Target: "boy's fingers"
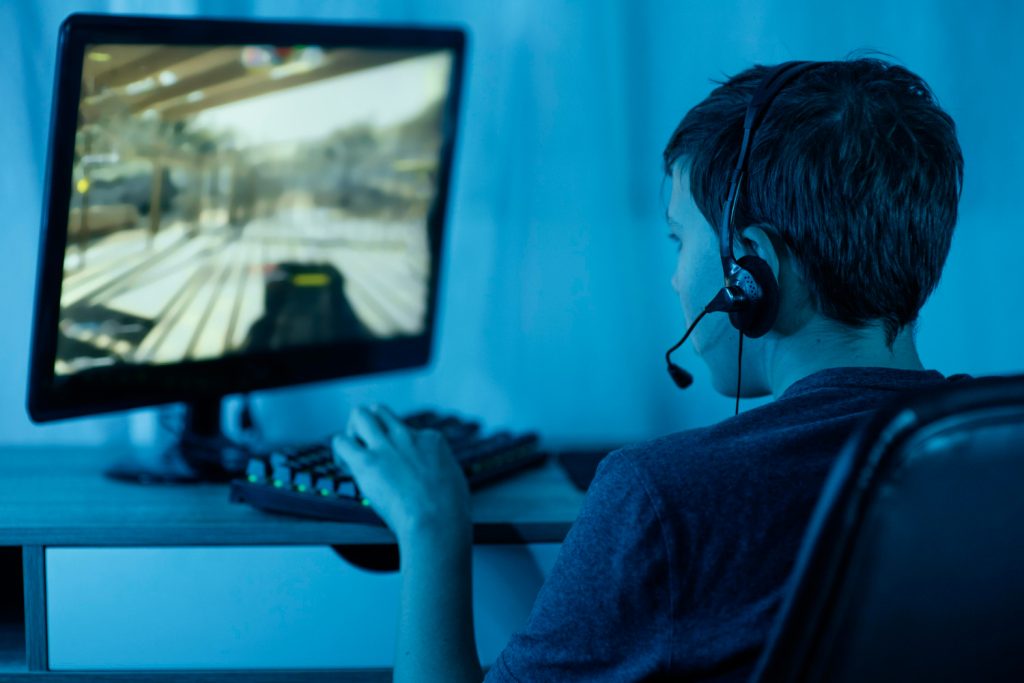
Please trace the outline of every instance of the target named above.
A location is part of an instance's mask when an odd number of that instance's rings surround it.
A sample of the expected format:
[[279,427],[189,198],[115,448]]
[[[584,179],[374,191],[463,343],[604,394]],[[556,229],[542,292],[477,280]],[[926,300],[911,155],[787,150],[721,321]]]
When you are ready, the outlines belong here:
[[400,446],[404,447],[413,445],[411,431],[391,410],[384,406],[376,406],[372,409],[374,414],[386,430],[388,435],[394,444]]
[[368,454],[366,450],[354,442],[351,438],[341,435],[335,435],[331,441],[332,449],[335,461],[347,468],[350,472],[358,477],[357,473],[361,473],[366,465]]
[[361,406],[356,408],[351,412],[349,420],[348,431],[349,437],[355,439],[357,443],[361,441],[367,449],[380,449],[389,445],[389,439],[378,419],[365,408]]
[[354,461],[360,463],[365,461],[370,457],[367,449],[361,446],[352,438],[338,434],[333,437],[331,443],[333,449],[336,455],[340,455],[346,462]]

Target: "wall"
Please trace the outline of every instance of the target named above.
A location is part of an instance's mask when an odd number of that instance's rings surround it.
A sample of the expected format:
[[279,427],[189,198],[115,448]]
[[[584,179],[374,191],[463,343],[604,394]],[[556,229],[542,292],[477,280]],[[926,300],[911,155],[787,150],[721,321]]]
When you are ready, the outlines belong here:
[[622,442],[715,421],[731,414],[731,401],[713,394],[702,366],[688,349],[678,359],[697,376],[694,388],[680,394],[665,376],[661,355],[681,332],[682,318],[669,285],[673,252],[665,237],[659,153],[679,117],[710,90],[709,79],[737,72],[753,62],[771,63],[793,58],[832,59],[862,47],[883,49],[926,78],[958,124],[967,165],[961,219],[943,282],[922,314],[918,340],[925,364],[945,372],[999,373],[1024,370],[1018,342],[1024,325],[1017,311],[1023,298],[1011,279],[1015,254],[1024,251],[1024,235],[1013,203],[1024,184],[1024,138],[1016,120],[1024,95],[1015,87],[1024,66],[1024,55],[1012,27],[1024,25],[1020,3],[904,2],[819,3],[812,0],[692,2],[419,2],[79,2],[0,2],[0,63],[6,65],[0,96],[7,105],[0,127],[7,152],[0,168],[0,200],[6,219],[0,242],[6,260],[0,275],[6,333],[0,343],[0,443],[124,443],[155,438],[154,410],[41,426],[31,425],[23,407],[42,186],[57,25],[71,10],[461,24],[471,32],[467,86],[454,177],[436,359],[426,370],[258,394],[257,413],[271,437],[294,438],[339,427],[352,404],[366,400],[386,401],[400,410],[435,404],[483,417],[489,425],[536,429],[553,441]]

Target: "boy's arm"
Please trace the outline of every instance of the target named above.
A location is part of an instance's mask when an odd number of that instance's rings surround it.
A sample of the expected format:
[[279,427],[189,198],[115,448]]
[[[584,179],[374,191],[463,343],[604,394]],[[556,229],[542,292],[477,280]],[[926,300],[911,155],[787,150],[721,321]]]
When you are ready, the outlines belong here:
[[425,530],[414,535],[405,546],[400,548],[402,578],[399,626],[394,675],[394,682],[419,681],[424,682],[479,683],[483,677],[476,652],[472,608],[471,534],[468,528],[455,533],[442,529]]
[[402,572],[399,625],[393,681],[479,683],[483,678],[476,650],[472,610],[471,525],[468,484],[443,437],[437,432],[412,432],[385,407],[353,410],[346,436],[336,436],[333,442],[336,458],[347,465],[364,496],[397,537]]

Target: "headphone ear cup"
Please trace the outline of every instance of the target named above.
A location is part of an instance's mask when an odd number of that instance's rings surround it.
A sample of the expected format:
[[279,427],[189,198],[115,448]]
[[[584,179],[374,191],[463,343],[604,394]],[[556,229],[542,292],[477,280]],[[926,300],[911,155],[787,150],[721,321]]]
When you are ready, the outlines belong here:
[[777,281],[768,263],[759,257],[751,255],[740,257],[737,262],[741,270],[733,284],[741,288],[748,296],[751,303],[745,310],[731,312],[729,316],[733,326],[751,338],[761,337],[772,328],[778,315],[779,305],[779,289]]

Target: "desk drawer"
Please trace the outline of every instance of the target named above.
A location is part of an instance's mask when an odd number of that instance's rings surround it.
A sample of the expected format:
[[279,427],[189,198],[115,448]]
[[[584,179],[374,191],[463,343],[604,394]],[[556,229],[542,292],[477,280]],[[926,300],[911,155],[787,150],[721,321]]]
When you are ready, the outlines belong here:
[[[277,546],[267,547],[95,548],[47,548],[46,553],[47,620],[49,665],[53,670],[140,669],[288,669],[392,666],[398,610],[399,574],[360,570],[341,559],[331,548],[318,546]],[[474,596],[477,642],[483,664],[491,664],[512,633],[524,626],[534,599],[558,552],[557,543],[526,546],[479,546],[474,548]]]

